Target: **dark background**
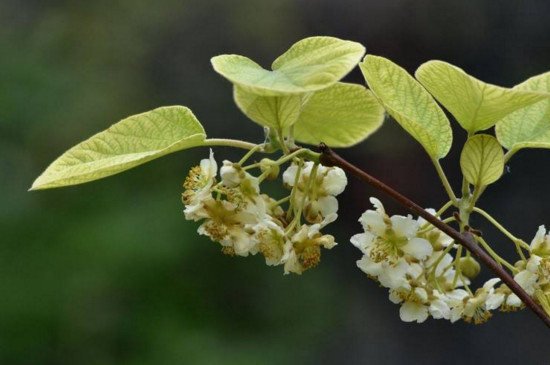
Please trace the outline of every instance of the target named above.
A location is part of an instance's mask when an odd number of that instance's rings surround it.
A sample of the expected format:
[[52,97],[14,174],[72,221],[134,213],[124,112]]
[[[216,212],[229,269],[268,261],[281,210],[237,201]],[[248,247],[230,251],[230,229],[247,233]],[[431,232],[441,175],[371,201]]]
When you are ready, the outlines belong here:
[[[480,79],[508,87],[550,69],[550,1],[393,1],[201,0],[43,1],[1,0],[0,5],[0,232],[0,364],[340,364],[417,364],[548,363],[550,332],[531,312],[498,313],[486,324],[479,326],[430,320],[420,325],[400,322],[397,306],[389,302],[386,293],[354,266],[361,253],[349,244],[349,237],[361,230],[357,220],[375,191],[353,180],[341,198],[341,217],[332,230],[340,245],[323,256],[321,266],[300,276],[282,276],[282,268],[266,267],[261,257],[231,258],[221,255],[219,247],[195,232],[197,224],[184,220],[180,198],[181,184],[189,168],[208,155],[205,148],[178,153],[117,176],[76,187],[32,193],[26,192],[35,177],[64,150],[124,117],[164,105],[184,104],[192,109],[204,125],[210,137],[231,137],[261,142],[263,131],[240,114],[232,101],[230,84],[213,72],[208,60],[217,53],[245,54],[265,66],[299,39],[314,35],[329,35],[362,42],[371,53],[388,57],[411,72],[426,59],[443,59],[459,66]],[[445,202],[444,192],[425,152],[390,119],[378,133],[364,143],[341,153],[424,206],[438,207]],[[539,224],[550,223],[548,187],[550,151],[522,151],[511,160],[510,171],[484,195],[481,204],[516,234],[530,242]],[[459,187],[458,155],[466,134],[455,127],[455,146],[443,165],[457,191]],[[479,219],[473,223],[505,257],[512,252],[511,243]],[[216,147],[217,160],[238,158],[240,152]],[[404,213],[400,208],[383,198],[390,213]],[[357,69],[345,80],[363,83]]]

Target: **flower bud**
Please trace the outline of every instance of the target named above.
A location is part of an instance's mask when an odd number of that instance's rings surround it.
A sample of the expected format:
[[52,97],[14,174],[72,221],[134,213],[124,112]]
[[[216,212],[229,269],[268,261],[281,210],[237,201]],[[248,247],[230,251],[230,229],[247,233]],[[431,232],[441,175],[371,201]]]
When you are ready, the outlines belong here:
[[344,190],[347,184],[347,178],[344,171],[338,167],[333,167],[329,168],[326,174],[323,179],[322,185],[327,194],[334,196],[341,194]]
[[445,248],[441,242],[440,241],[440,231],[436,229],[435,229],[428,232],[427,237],[428,241],[430,242],[432,246],[434,251],[440,251],[444,249]]
[[514,267],[518,269],[520,271],[522,271],[526,269],[526,261],[524,260],[518,260],[514,265]]
[[223,161],[223,165],[220,170],[221,179],[224,185],[230,188],[234,188],[240,184],[242,177],[242,172],[239,166],[231,162],[226,160],[227,161]]
[[458,264],[458,268],[459,266],[463,275],[470,279],[474,279],[480,272],[481,267],[480,266],[480,265],[474,258],[470,257],[463,257],[459,259]]
[[263,158],[260,162],[260,168],[263,174],[267,171],[269,171],[267,176],[266,179],[271,180],[272,180],[276,179],[280,171],[279,166],[276,162],[272,160],[267,158]]

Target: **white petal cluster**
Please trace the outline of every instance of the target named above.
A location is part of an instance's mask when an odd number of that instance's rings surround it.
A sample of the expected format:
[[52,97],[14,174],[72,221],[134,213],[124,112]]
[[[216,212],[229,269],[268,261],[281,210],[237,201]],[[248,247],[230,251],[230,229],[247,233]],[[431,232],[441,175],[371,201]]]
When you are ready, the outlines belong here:
[[[261,253],[264,257],[267,265],[284,265],[284,273],[300,273],[317,265],[320,261],[322,247],[329,249],[336,245],[333,236],[321,233],[322,228],[336,219],[337,201],[327,204],[322,202],[322,219],[312,224],[301,224],[299,218],[289,222],[287,217],[294,217],[282,209],[274,199],[260,192],[260,180],[235,163],[224,161],[220,171],[221,181],[217,182],[217,164],[211,151],[209,159],[203,159],[199,166],[192,168],[184,184],[183,201],[185,205],[185,217],[190,220],[203,221],[197,232],[209,237],[222,245],[222,252],[232,255],[245,256]],[[342,192],[347,180],[332,169],[319,165],[317,169],[324,175],[316,178],[317,196],[304,188],[315,184],[307,184],[308,176],[302,173],[308,170],[304,168],[297,179],[302,186],[294,188],[292,183],[286,185],[296,190],[293,201],[305,204],[313,202],[302,197],[335,198],[327,192]],[[305,208],[291,203],[292,214],[296,211],[307,213]],[[291,165],[285,174],[285,182],[292,170],[298,171],[296,165]],[[312,163],[305,163],[311,173]]]
[[499,308],[511,292],[506,288],[493,289],[499,279],[491,279],[473,294],[462,288],[470,283],[468,278],[457,269],[455,260],[450,253],[455,247],[452,239],[420,218],[416,220],[411,216],[387,215],[381,202],[375,198],[370,198],[376,210],[368,210],[359,218],[365,232],[353,236],[350,242],[363,252],[363,257],[357,262],[357,266],[370,277],[389,289],[389,299],[394,303],[401,304],[400,317],[405,322],[423,322],[430,316],[436,319],[445,319],[454,322],[460,319],[481,323],[487,320],[491,315],[489,311]]
[[[546,231],[544,225],[541,225],[538,230],[530,245],[530,257],[515,264],[520,267],[523,269],[514,276],[514,280],[550,314],[550,238]],[[517,308],[522,305],[521,300],[513,293],[506,298],[506,306],[509,308]]]
[[[310,181],[314,166],[314,162],[308,161],[301,168],[295,164],[290,165],[283,174],[283,181],[286,186],[297,189],[295,197],[297,201],[304,200],[304,215],[307,221],[311,223],[320,223],[324,221],[332,221],[337,218],[338,202],[335,197],[343,192],[347,184],[347,178],[343,170],[337,167],[326,167],[319,164],[316,171],[314,180]],[[307,190],[308,184],[310,188]]]

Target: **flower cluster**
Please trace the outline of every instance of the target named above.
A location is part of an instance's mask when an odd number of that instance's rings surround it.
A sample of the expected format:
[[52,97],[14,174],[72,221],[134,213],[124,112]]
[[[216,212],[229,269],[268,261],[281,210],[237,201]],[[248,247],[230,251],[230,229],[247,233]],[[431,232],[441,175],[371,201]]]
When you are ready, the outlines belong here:
[[[197,231],[222,245],[222,252],[231,255],[246,256],[259,253],[264,256],[267,265],[284,265],[284,273],[300,273],[317,265],[320,261],[322,247],[329,249],[336,245],[334,237],[321,232],[322,228],[336,219],[338,206],[335,196],[343,191],[347,183],[346,177],[341,169],[308,162],[298,159],[296,163],[292,163],[284,173],[285,186],[291,189],[290,195],[278,201],[260,192],[260,183],[267,177],[273,178],[273,172],[279,169],[276,161],[269,163],[273,168],[267,169],[258,177],[251,175],[248,168],[225,160],[219,171],[221,180],[217,180],[218,167],[211,151],[210,158],[202,160],[199,166],[193,167],[185,181],[183,196],[185,219],[203,222]],[[290,204],[285,212],[282,206],[287,200]],[[306,220],[306,225],[301,222],[302,217]]]
[[[550,313],[550,238],[546,231],[545,227],[541,225],[531,243],[529,252],[530,256],[528,259],[518,261],[516,265],[520,270],[514,277],[515,281],[544,308],[547,313]],[[521,300],[513,293],[507,297],[505,305],[512,308],[521,306]]]
[[454,322],[462,318],[467,322],[484,323],[491,315],[490,311],[499,308],[511,295],[511,291],[505,286],[494,289],[500,279],[491,279],[473,294],[469,287],[470,280],[479,273],[479,264],[470,256],[461,257],[459,253],[455,258],[450,252],[458,247],[451,238],[422,219],[415,220],[410,216],[388,216],[379,200],[370,198],[376,210],[367,210],[359,219],[365,231],[352,237],[351,242],[363,252],[363,258],[357,262],[358,267],[370,277],[391,291],[389,297],[392,302],[401,304],[400,317],[405,322],[423,322],[430,316],[436,319],[446,319]]

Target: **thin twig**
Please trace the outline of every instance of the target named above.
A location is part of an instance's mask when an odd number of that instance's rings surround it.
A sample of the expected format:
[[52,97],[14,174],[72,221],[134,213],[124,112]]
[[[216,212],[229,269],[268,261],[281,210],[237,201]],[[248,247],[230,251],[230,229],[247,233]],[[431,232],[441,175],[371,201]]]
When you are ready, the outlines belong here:
[[477,244],[471,232],[466,231],[461,233],[438,219],[428,212],[423,208],[406,197],[354,165],[342,158],[323,143],[318,146],[321,153],[321,161],[322,165],[334,166],[338,166],[387,195],[412,212],[420,216],[445,233],[467,249],[482,262],[492,270],[534,313],[550,328],[550,318],[546,313],[501,266],[486,252]]

